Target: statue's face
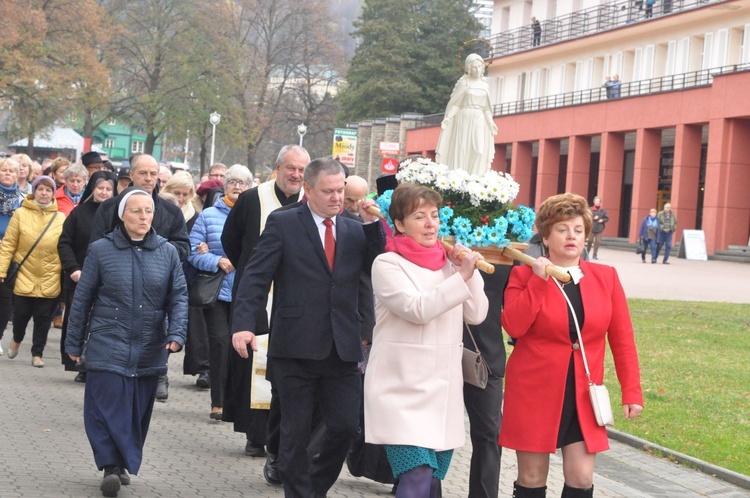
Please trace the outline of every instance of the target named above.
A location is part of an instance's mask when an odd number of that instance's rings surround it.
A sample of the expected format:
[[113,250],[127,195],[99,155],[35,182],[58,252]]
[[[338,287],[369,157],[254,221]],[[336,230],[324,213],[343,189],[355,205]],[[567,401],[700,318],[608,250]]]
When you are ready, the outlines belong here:
[[483,61],[479,60],[474,60],[469,63],[467,68],[467,72],[469,76],[474,78],[481,77],[484,71],[484,65]]

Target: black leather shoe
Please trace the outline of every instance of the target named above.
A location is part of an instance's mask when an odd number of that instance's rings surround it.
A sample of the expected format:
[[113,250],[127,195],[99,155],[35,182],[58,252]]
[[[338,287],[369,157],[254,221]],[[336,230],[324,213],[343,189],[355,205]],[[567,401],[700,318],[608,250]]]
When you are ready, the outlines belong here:
[[116,471],[120,479],[120,483],[125,486],[130,485],[131,481],[131,478],[126,469],[117,466]]
[[252,457],[262,457],[266,456],[266,452],[263,445],[257,445],[248,440],[246,444],[245,451],[245,455]]
[[85,383],[86,381],[86,375],[87,375],[85,371],[81,372],[79,372],[74,379],[74,382],[79,383]]
[[269,484],[278,486],[282,484],[278,473],[277,456],[267,452],[267,459],[263,469],[263,475],[265,479]]
[[208,373],[204,372],[199,374],[195,384],[196,384],[197,387],[202,389],[206,389],[210,388],[210,378]]
[[121,486],[119,475],[116,472],[118,467],[105,467],[104,472],[104,476],[100,485],[100,490],[105,497],[117,497]]
[[156,400],[164,402],[168,399],[168,384],[169,386],[167,374],[159,375],[156,393]]

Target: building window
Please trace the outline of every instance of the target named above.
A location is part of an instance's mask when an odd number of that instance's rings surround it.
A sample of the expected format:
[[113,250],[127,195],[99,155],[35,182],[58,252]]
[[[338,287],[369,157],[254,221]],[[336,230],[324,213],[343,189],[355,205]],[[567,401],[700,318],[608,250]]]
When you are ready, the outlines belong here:
[[136,153],[143,153],[144,151],[144,142],[140,141],[133,141],[131,145],[131,153],[135,154]]
[[114,118],[112,118],[110,119],[108,124],[111,126],[117,125],[116,124],[116,119]]
[[108,149],[110,149],[114,148],[115,144],[115,143],[114,139],[106,139],[104,142],[104,147]]

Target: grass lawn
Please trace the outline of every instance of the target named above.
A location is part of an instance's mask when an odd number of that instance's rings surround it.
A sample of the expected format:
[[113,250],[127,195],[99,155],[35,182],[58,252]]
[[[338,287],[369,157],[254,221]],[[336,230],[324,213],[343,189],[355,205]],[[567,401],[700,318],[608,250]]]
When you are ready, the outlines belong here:
[[621,396],[611,355],[607,355],[605,382],[610,392],[617,429],[674,450],[745,475],[750,475],[750,305],[744,304],[667,301],[630,298],[629,302],[639,355],[645,406],[644,414],[635,421],[625,421],[620,405]]

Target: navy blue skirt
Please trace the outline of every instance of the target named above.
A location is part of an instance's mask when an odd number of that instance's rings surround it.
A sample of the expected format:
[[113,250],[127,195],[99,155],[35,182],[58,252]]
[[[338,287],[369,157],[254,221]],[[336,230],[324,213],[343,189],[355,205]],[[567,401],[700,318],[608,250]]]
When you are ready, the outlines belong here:
[[126,469],[132,474],[137,474],[141,465],[144,445],[153,409],[158,380],[158,376],[135,378],[128,378],[118,374],[88,370],[85,388],[84,405],[84,426],[93,451],[96,465],[101,470],[106,466],[119,466]]

